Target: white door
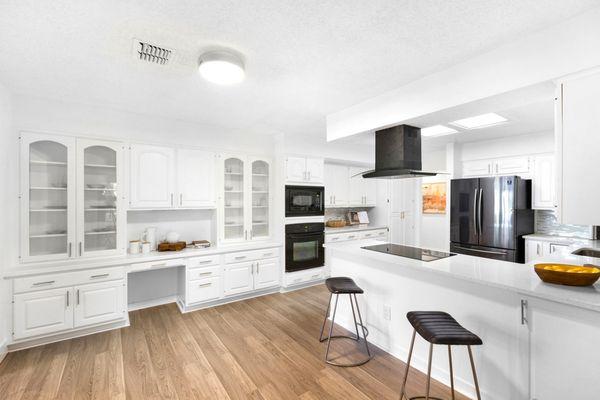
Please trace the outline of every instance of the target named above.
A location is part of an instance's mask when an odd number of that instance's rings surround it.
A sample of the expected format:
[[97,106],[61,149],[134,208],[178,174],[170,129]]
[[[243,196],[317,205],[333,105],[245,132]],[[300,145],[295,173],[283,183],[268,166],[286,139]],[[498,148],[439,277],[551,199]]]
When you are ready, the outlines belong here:
[[270,238],[271,216],[272,192],[272,169],[270,161],[265,159],[251,158],[248,163],[250,169],[248,181],[252,184],[249,191],[251,197],[247,204],[248,208],[247,214],[250,220],[248,221],[249,231],[249,239],[254,240],[262,240]]
[[21,136],[20,172],[21,224],[21,261],[44,261],[65,259],[75,257],[76,227],[76,143],[74,138],[28,133]]
[[500,175],[524,174],[528,174],[530,171],[530,161],[528,156],[521,156],[519,157],[502,158],[495,161],[494,166],[494,173]]
[[72,288],[55,289],[14,295],[14,338],[18,339],[66,330],[73,328],[73,295]]
[[465,177],[488,176],[493,173],[492,168],[492,160],[476,160],[474,161],[466,161],[462,163],[462,176]]
[[172,208],[175,204],[175,149],[166,147],[142,145],[131,145],[130,194],[130,208]]
[[365,194],[366,183],[365,185],[366,180],[363,179],[361,173],[366,169],[359,167],[349,167],[348,169],[349,195],[348,202],[350,206],[360,206],[365,205],[366,201]]
[[225,266],[224,275],[224,294],[227,296],[244,293],[253,290],[254,285],[253,280],[254,262],[243,262],[241,263],[229,264]]
[[324,183],[324,160],[316,158],[306,158],[306,167],[307,181],[313,183]]
[[214,207],[216,203],[215,200],[215,187],[216,165],[215,153],[197,150],[191,150],[177,149],[177,187],[178,193],[176,201],[178,207],[184,208],[205,207]]
[[286,162],[286,181],[291,182],[305,182],[307,179],[306,162],[306,158],[302,157],[287,157]]
[[125,225],[125,211],[123,207],[123,176],[124,172],[123,163],[123,145],[116,142],[111,142],[77,139],[77,244],[76,251],[78,256],[107,256],[125,253],[124,231]]
[[544,256],[544,242],[535,240],[527,239],[526,242],[526,249],[525,247],[526,252],[525,257],[526,255],[526,262],[529,262]]
[[533,180],[532,178],[533,209],[554,209],[556,204],[555,199],[555,184],[554,161],[554,157],[551,153],[550,155],[542,155],[534,157],[533,166]]
[[279,258],[275,258],[273,259],[261,260],[255,263],[256,267],[255,282],[254,289],[260,289],[279,285],[280,268],[279,267]]
[[124,291],[125,287],[123,281],[112,281],[78,286],[73,289],[75,297],[74,320],[74,327],[78,327],[106,322],[123,318],[125,311],[125,300]]

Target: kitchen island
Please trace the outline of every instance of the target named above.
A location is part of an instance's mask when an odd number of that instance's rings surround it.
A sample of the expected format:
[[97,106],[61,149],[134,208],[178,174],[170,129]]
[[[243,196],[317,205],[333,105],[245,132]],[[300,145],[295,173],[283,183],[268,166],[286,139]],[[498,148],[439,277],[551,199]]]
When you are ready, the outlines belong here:
[[[597,346],[600,336],[600,283],[592,287],[578,288],[552,285],[541,282],[533,270],[533,266],[462,255],[426,262],[363,249],[362,247],[383,243],[373,240],[326,244],[326,260],[332,276],[349,276],[366,292],[358,298],[370,333],[369,341],[405,361],[413,329],[404,316],[410,310],[437,310],[449,312],[464,326],[481,337],[485,344],[474,348],[475,360],[484,399],[535,399],[539,400],[595,398],[600,392],[600,350]],[[455,347],[453,352],[456,389],[472,397],[474,390],[466,349]],[[440,346],[435,346],[432,377],[449,384],[447,350]],[[422,339],[416,342],[412,365],[422,371],[426,371],[428,344]],[[335,322],[351,330],[351,311],[347,300],[341,297]],[[538,261],[585,263],[595,260],[564,254],[555,254],[550,258]]]

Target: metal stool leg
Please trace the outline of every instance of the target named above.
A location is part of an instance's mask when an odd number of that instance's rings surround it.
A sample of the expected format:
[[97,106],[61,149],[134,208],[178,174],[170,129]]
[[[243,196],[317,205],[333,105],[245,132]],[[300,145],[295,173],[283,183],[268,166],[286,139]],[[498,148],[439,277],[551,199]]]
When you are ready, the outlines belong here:
[[414,330],[413,333],[411,342],[407,361],[405,374],[400,394],[399,400],[403,400],[405,392],[405,387],[407,380],[409,372],[411,359],[414,346],[414,344],[416,336],[416,330]]
[[452,360],[451,345],[448,345],[448,349],[449,367],[450,374],[451,394],[452,398],[450,399],[455,400],[454,382],[453,375],[453,365]]
[[326,362],[329,362],[328,354],[330,349],[330,345],[332,337],[335,318],[339,296],[336,293],[336,297],[334,309],[333,313],[327,341],[327,348],[325,358]]
[[428,364],[427,387],[426,385],[426,400],[429,400],[430,398],[431,375],[432,361],[433,343],[430,343],[429,355]]
[[473,375],[474,381],[477,397],[478,400],[481,400],[480,391],[477,376],[475,367],[472,353],[471,346],[467,346]]
[[323,337],[322,337],[326,323],[329,314],[331,303],[332,298],[333,294],[331,292],[328,304],[327,309],[323,323],[320,333],[319,341],[321,342],[323,341]]
[[368,331],[364,325],[361,314],[356,297],[356,294],[354,294],[354,300],[356,304],[356,308],[358,313],[360,325],[362,329],[365,343],[366,350],[369,357],[367,361],[371,359],[372,357],[369,348],[367,339],[368,333]]
[[[349,294],[349,298],[352,310],[352,311],[354,322],[356,333],[356,341],[359,341],[360,339],[356,317],[354,303],[352,299],[352,294]],[[358,304],[357,307],[358,309]]]

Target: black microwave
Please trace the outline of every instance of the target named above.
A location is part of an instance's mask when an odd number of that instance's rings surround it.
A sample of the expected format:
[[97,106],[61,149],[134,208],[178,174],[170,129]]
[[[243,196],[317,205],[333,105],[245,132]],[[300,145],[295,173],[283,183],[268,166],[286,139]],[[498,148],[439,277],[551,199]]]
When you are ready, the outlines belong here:
[[320,186],[294,186],[286,185],[285,194],[285,217],[291,217],[314,216],[323,216],[325,207],[324,202],[324,187]]

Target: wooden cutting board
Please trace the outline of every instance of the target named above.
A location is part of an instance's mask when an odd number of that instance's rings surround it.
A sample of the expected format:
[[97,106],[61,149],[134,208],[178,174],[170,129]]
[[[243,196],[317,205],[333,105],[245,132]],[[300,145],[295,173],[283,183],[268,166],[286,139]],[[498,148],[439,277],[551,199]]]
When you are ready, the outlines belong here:
[[186,246],[186,242],[184,241],[179,241],[181,242],[171,243],[166,243],[168,242],[160,243],[158,245],[158,250],[159,252],[166,251],[178,251],[182,250],[187,247]]

